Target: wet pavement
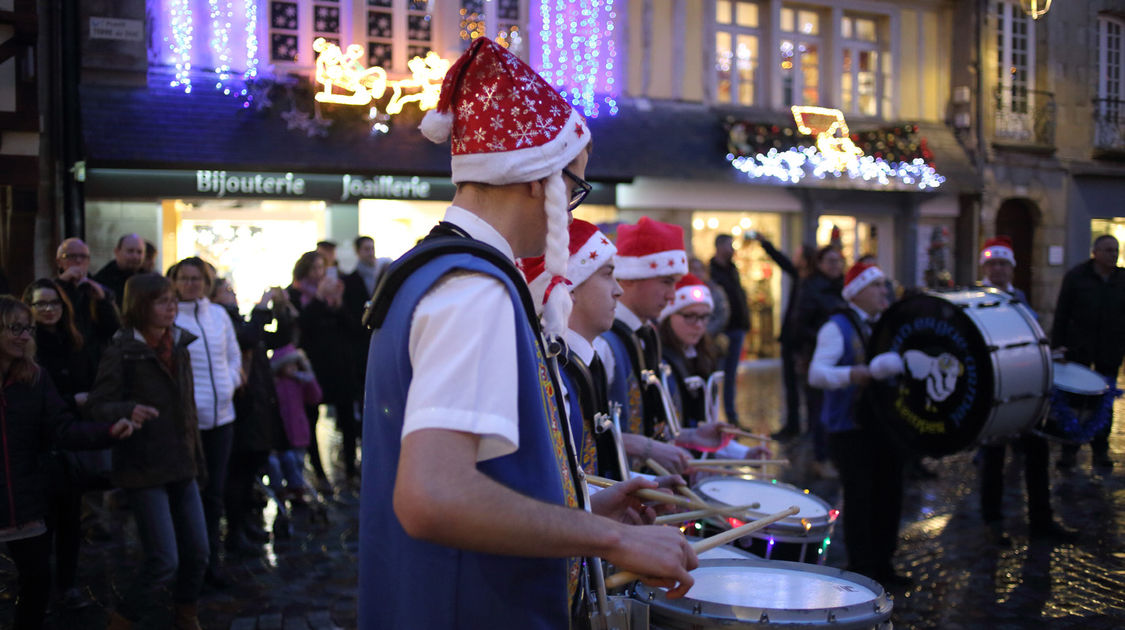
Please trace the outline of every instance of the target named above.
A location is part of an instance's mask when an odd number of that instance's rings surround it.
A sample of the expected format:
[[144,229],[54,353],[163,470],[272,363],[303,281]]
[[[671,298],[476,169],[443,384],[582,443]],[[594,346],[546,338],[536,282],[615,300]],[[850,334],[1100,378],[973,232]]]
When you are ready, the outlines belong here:
[[[893,623],[896,628],[976,629],[1062,628],[1103,629],[1125,627],[1125,422],[1118,423],[1111,438],[1111,454],[1118,464],[1112,472],[1091,470],[1088,449],[1081,450],[1077,470],[1066,476],[1052,470],[1052,495],[1057,519],[1082,533],[1078,543],[1054,545],[1029,539],[1023,502],[1021,464],[1012,454],[1005,469],[1004,519],[1014,544],[1005,548],[994,546],[980,517],[977,470],[970,452],[923,462],[939,475],[934,479],[909,481],[895,569],[915,580],[911,589],[894,591]],[[204,629],[285,630],[353,628],[356,621],[357,491],[339,483],[311,507],[293,507],[288,528],[276,527],[276,535],[258,555],[227,558],[226,570],[234,585],[222,591],[208,590],[199,604]],[[64,610],[53,600],[47,627],[70,630],[105,627],[105,606],[113,604],[137,567],[140,551],[131,520],[123,510],[110,510],[108,537],[83,545],[78,582],[88,588],[96,603],[77,611]],[[739,407],[744,427],[759,434],[779,429],[784,401],[779,365],[759,361],[740,375]],[[838,502],[838,483],[812,475],[809,440],[801,438],[783,447],[792,464],[777,476],[833,503]],[[11,627],[14,598],[14,566],[0,554],[0,628]],[[845,566],[841,527],[837,526],[826,564]],[[339,441],[329,421],[319,423],[324,451],[337,448]],[[271,499],[265,509],[267,524],[274,524],[279,510]],[[1125,399],[1116,401],[1116,418],[1125,418]],[[1052,446],[1052,463],[1059,452]]]

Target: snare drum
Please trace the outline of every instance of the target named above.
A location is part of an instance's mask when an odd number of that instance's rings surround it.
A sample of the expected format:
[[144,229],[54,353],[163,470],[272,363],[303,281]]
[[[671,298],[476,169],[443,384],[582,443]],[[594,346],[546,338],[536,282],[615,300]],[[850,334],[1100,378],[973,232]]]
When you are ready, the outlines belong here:
[[648,605],[652,628],[687,629],[785,627],[848,629],[870,628],[888,630],[893,605],[880,584],[863,576],[838,569],[791,562],[749,562],[738,560],[701,560],[699,567],[691,572],[695,583],[684,598],[668,600],[663,589],[648,587],[637,581],[630,593],[632,597]]
[[800,508],[799,513],[781,520],[738,541],[739,545],[763,558],[820,564],[825,562],[827,549],[838,514],[827,502],[792,485],[766,480],[751,480],[729,477],[714,477],[703,480],[693,488],[706,501],[735,506],[760,502],[760,508],[745,513],[738,520],[755,520],[783,510],[794,504]]
[[902,355],[906,369],[904,374],[886,381],[873,381],[869,387],[874,415],[881,426],[896,439],[921,455],[940,456],[963,450],[988,439],[1016,435],[1038,422],[1045,414],[1052,377],[1052,364],[1046,337],[1030,309],[996,289],[984,289],[914,295],[892,305],[876,325],[868,349],[869,358],[888,351]]
[[1106,425],[1112,413],[1113,394],[1105,378],[1096,372],[1076,363],[1064,362],[1054,362],[1053,388],[1050,399],[1050,411],[1035,432],[1049,439],[1072,445],[1089,442]]

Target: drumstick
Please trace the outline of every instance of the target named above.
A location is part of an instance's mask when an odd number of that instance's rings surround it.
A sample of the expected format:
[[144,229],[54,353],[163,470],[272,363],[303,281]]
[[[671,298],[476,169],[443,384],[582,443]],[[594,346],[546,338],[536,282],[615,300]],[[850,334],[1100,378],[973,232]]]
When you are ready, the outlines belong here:
[[653,523],[657,525],[675,523],[713,516],[720,515],[729,515],[741,513],[752,509],[756,509],[760,507],[760,503],[756,502],[755,503],[739,506],[731,506],[729,507],[717,506],[710,508],[678,513],[656,517]]
[[[700,506],[691,500],[686,498],[651,489],[642,488],[632,492],[633,496],[648,501],[665,503],[682,507],[691,508],[699,508]],[[593,475],[586,475],[587,484],[598,487],[605,488],[621,483],[617,481]]]
[[704,465],[724,467],[729,466],[754,466],[777,465],[785,465],[789,464],[789,459],[762,459],[758,460],[748,459],[689,459],[688,464],[693,466],[696,465]]
[[[676,484],[675,491],[684,496],[696,502],[701,506],[705,508],[710,507],[709,503],[696,493],[689,488],[686,484]],[[651,458],[647,458],[645,463],[660,476],[672,476],[672,473],[665,468],[660,464]]]
[[[696,542],[692,544],[693,551],[699,554],[737,539],[764,528],[769,525],[799,512],[799,508],[794,505],[785,510],[748,523],[744,525]],[[605,580],[606,589],[615,589],[642,577],[632,572],[624,571],[614,574]]]
[[781,443],[778,441],[768,436],[755,434],[752,433],[731,425],[721,424],[719,430],[723,432],[765,442]]

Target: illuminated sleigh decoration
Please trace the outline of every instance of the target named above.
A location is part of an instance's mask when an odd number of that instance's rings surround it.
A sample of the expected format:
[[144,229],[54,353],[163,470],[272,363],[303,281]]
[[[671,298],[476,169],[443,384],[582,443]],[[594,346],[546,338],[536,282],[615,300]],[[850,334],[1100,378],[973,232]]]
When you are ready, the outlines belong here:
[[[405,104],[415,102],[422,111],[434,108],[437,104],[443,79],[451,64],[430,50],[425,57],[414,57],[407,64],[411,72],[410,78],[395,81],[389,80],[386,70],[380,66],[366,67],[363,61],[365,54],[362,46],[354,44],[342,49],[337,45],[319,37],[313,44],[314,51],[318,53],[315,70],[315,81],[324,88],[315,94],[315,99],[319,102],[363,106],[383,97],[390,88],[391,97],[384,109],[385,113],[393,115],[401,112]],[[372,107],[371,118],[375,117],[377,107]]]
[[794,106],[791,108],[799,133],[816,136],[816,146],[823,156],[834,161],[835,170],[845,170],[850,162],[865,154],[851,139],[849,130],[843,114],[840,110],[808,106]]

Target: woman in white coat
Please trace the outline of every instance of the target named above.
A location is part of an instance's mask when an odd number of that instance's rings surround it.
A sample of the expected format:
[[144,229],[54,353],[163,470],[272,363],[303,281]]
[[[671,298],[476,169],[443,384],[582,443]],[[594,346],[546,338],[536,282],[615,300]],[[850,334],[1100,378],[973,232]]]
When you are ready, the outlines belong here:
[[189,257],[175,264],[168,273],[179,299],[179,308],[175,323],[198,338],[188,346],[194,380],[194,397],[198,413],[200,431],[207,469],[207,478],[202,493],[211,557],[206,579],[213,587],[225,587],[228,583],[219,573],[220,525],[228,466],[233,444],[234,392],[243,382],[241,353],[230,318],[224,309],[207,299],[213,280],[211,267],[198,257]]

